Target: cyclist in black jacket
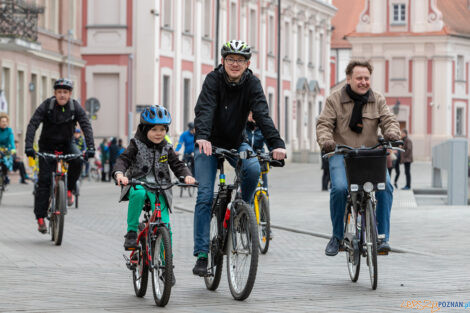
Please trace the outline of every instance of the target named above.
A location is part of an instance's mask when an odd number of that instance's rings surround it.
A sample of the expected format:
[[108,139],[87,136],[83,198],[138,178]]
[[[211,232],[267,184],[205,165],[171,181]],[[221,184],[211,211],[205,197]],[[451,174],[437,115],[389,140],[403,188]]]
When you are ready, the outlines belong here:
[[[273,149],[273,157],[280,160],[285,158],[285,145],[274,125],[269,113],[267,101],[259,79],[248,68],[250,63],[251,49],[244,41],[233,40],[226,43],[221,49],[222,59],[222,64],[208,74],[205,80],[195,108],[195,142],[195,167],[196,179],[199,183],[194,220],[194,256],[198,257],[193,273],[200,276],[207,275],[207,257],[209,246],[209,232],[211,207],[213,196],[214,184],[217,168],[217,159],[212,155],[212,145],[228,149],[236,149],[240,151],[253,150],[245,140],[244,131],[249,112],[253,111],[253,118],[261,130],[269,147]],[[260,173],[260,168],[257,158],[243,160],[242,177],[242,196],[245,201],[251,203]]]
[[[39,151],[49,153],[53,153],[60,152],[64,154],[77,153],[81,153],[74,144],[73,136],[77,122],[79,123],[85,137],[87,149],[86,153],[86,157],[94,157],[94,144],[92,128],[84,110],[77,101],[71,98],[73,87],[72,81],[65,79],[58,79],[54,85],[54,96],[45,100],[35,111],[28,125],[25,142],[25,152],[27,156],[34,157],[35,153],[33,146],[34,139],[36,131],[40,124],[43,123],[41,134],[39,140]],[[51,178],[52,172],[56,166],[55,161],[50,161],[40,158],[39,163],[38,189],[35,195],[34,212],[38,221],[38,230],[42,233],[47,233],[47,228],[43,219],[47,216],[47,210],[49,201]],[[80,174],[82,163],[80,159],[76,159],[69,162],[68,175],[68,205],[73,205],[73,198],[72,191],[74,190],[76,182]]]

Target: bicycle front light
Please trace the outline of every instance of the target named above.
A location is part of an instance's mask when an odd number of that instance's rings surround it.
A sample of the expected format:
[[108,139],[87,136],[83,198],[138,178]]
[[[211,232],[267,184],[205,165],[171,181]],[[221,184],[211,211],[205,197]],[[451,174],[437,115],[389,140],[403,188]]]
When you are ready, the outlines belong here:
[[385,183],[378,183],[377,185],[377,189],[380,190],[385,190]]
[[350,186],[350,190],[353,192],[356,192],[360,189],[359,188],[357,184],[351,184]]
[[363,186],[364,191],[368,193],[373,191],[374,187],[372,183],[370,182],[366,182]]

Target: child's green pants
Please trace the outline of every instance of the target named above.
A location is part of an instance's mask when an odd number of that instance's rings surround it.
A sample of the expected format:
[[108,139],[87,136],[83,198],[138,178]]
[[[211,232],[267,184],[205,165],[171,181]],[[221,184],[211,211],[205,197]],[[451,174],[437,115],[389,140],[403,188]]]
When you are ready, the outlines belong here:
[[[128,210],[127,225],[128,223],[127,231],[133,231],[138,232],[138,228],[139,220],[143,207],[145,203],[145,199],[148,197],[151,203],[152,212],[154,211],[156,198],[155,194],[146,190],[141,186],[136,186],[135,189],[132,186],[129,191],[129,201]],[[159,195],[162,222],[167,224],[171,233],[169,213],[168,207],[166,203],[165,199],[163,195]]]

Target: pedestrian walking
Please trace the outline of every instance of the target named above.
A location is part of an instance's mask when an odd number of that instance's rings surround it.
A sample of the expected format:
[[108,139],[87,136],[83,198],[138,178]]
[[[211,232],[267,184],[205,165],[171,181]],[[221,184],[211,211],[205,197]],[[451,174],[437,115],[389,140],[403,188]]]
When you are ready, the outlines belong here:
[[402,153],[401,158],[401,163],[403,163],[404,164],[406,180],[406,185],[401,189],[404,190],[409,190],[411,187],[411,177],[410,168],[411,164],[413,161],[413,148],[411,139],[408,136],[408,131],[404,128],[401,133],[401,136],[404,143],[403,149],[406,151]]

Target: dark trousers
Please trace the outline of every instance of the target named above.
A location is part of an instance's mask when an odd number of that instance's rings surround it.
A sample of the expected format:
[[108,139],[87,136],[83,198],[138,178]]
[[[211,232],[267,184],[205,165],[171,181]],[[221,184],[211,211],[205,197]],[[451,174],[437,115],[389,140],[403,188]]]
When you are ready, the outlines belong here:
[[16,161],[16,159],[13,163],[13,171],[15,171],[15,173],[18,169],[21,178],[21,182],[25,182],[26,178],[26,172],[24,164],[22,161]]
[[[46,217],[49,204],[50,190],[52,178],[52,172],[56,170],[57,162],[54,160],[46,159],[39,157],[38,189],[35,195],[34,210],[37,219]],[[67,176],[67,190],[73,191],[77,180],[81,172],[82,164],[82,159],[75,159],[68,162],[69,164]],[[67,154],[74,153],[81,153],[75,145],[72,145],[62,153]],[[54,151],[44,151],[48,153],[54,153]]]
[[405,162],[407,163],[403,163],[405,168],[406,183],[406,187],[412,188],[411,187],[411,180],[410,167],[411,163],[409,162]]

